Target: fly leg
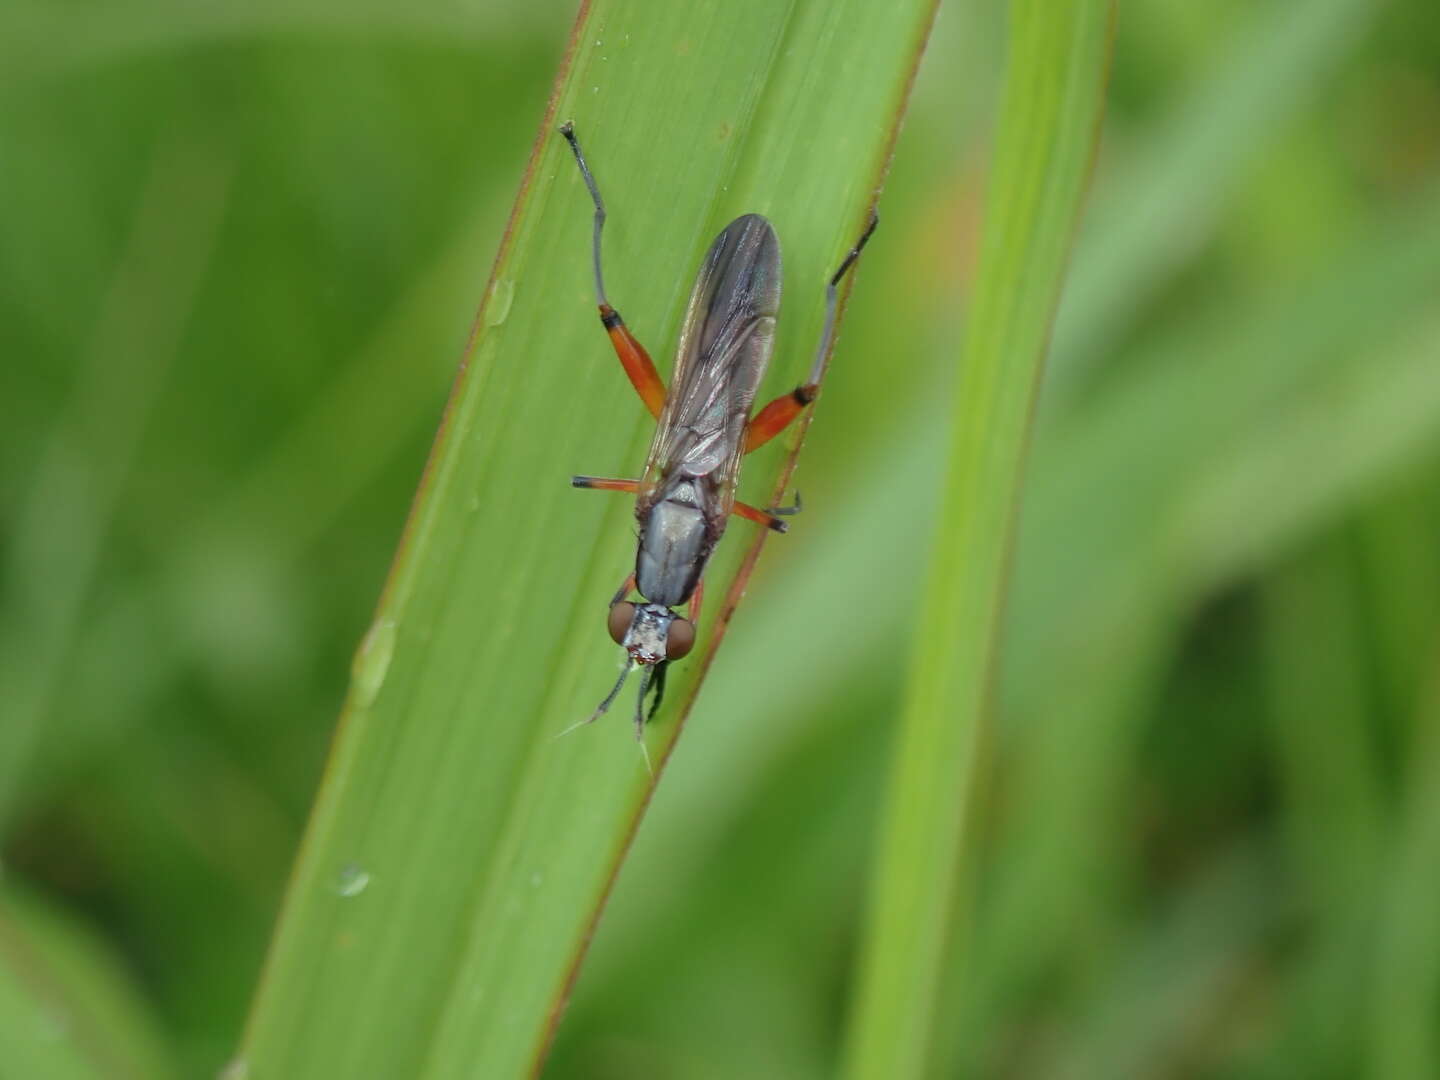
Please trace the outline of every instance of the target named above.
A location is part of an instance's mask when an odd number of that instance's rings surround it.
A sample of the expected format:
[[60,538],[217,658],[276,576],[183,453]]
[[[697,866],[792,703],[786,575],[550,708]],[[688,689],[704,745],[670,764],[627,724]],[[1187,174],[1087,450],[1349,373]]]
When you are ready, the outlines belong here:
[[[651,687],[652,695],[650,707],[642,722],[637,711],[637,739],[643,743],[644,725],[653,721],[660,708],[664,696],[667,672],[669,661],[661,661],[654,666]],[[643,707],[643,691],[640,705]]]
[[[615,479],[586,476],[573,476],[572,487],[584,489],[607,490],[634,493],[638,490],[639,481],[626,479]],[[622,583],[610,602],[611,608],[622,601],[635,586],[636,575],[632,572]]]
[[864,232],[829,281],[826,290],[826,314],[821,338],[807,381],[789,393],[777,398],[766,405],[751,420],[746,430],[745,449],[747,453],[759,448],[779,434],[817,397],[826,361],[833,343],[837,313],[839,283],[854,264],[878,225],[878,216],[873,211]]
[[[650,707],[642,721],[637,710],[637,737],[643,747],[643,739],[644,725],[653,722],[664,698],[667,672],[670,661],[663,660],[653,666],[653,676],[650,686],[652,694]],[[698,625],[704,590],[703,578],[697,585],[689,601],[687,609],[687,618],[693,624]],[[622,588],[622,593],[617,595],[617,599],[635,583],[633,574]],[[645,689],[641,690],[640,706],[643,707]],[[645,753],[646,763],[649,768],[648,752]]]
[[572,488],[615,491],[633,494],[638,492],[640,481],[631,479],[605,478],[589,476],[572,476]]
[[[735,515],[780,533],[788,532],[788,524],[773,512],[765,510],[738,501],[734,503],[731,513]],[[787,509],[793,512],[793,508],[781,508],[782,512]]]
[[[653,722],[664,698],[667,671],[670,661],[663,660],[653,666],[652,695],[651,706],[645,718],[645,723]],[[703,580],[697,584],[688,604],[687,617],[692,624],[698,625],[704,589]],[[637,725],[637,738],[643,739],[643,725]],[[634,574],[627,581],[627,586],[634,586]],[[643,690],[641,700],[643,705]]]
[[567,122],[558,129],[569,144],[595,207],[593,237],[593,269],[600,317],[625,372],[644,403],[654,417],[658,419],[665,399],[665,387],[647,351],[629,331],[620,315],[608,302],[603,281],[601,251],[601,239],[606,213],[597,184],[586,162],[571,123]]
[[633,571],[623,582],[612,598],[609,606],[612,608],[617,604],[624,600],[631,590],[635,588],[636,577]]
[[788,506],[774,506],[766,508],[766,512],[778,516],[793,516],[802,513],[803,505],[798,489],[795,493],[795,500],[793,504]]
[[818,382],[808,382],[789,393],[770,402],[754,416],[747,427],[745,439],[745,452],[749,453],[764,445],[787,428],[818,395]]

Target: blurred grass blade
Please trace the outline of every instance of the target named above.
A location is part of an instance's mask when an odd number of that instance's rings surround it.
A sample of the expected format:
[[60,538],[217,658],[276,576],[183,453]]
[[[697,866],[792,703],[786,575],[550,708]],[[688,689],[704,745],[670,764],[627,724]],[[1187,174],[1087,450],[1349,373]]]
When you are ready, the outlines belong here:
[[0,684],[6,688],[7,714],[0,728],[0,822],[10,825],[37,744],[40,740],[81,627],[85,606],[117,507],[192,308],[194,292],[207,271],[226,205],[230,166],[199,143],[190,146],[178,140],[157,152],[129,234],[66,413],[55,425],[25,495],[10,522],[0,561],[0,589],[14,610],[0,626]]
[[1291,1059],[1300,1075],[1329,1072],[1337,1062],[1354,1062],[1361,1027],[1350,1022],[1363,1008],[1377,904],[1375,883],[1384,879],[1388,800],[1361,643],[1368,635],[1357,566],[1344,539],[1332,536],[1263,578],[1259,599],[1261,636],[1283,827],[1289,856],[1287,890],[1304,897],[1303,918],[1314,943],[1294,966],[1287,1014]]
[[264,1],[241,5],[198,6],[179,0],[142,0],[92,13],[94,17],[78,21],[72,12],[40,0],[14,0],[12,26],[0,39],[0,89],[126,62],[187,47],[195,48],[271,35],[359,34],[401,40],[473,44],[531,24],[545,25],[545,11],[534,12],[521,5],[396,4],[373,0],[337,5],[324,0]]
[[1076,1019],[1066,1032],[1036,1048],[1023,1073],[1038,1080],[1105,1080],[1118,1077],[1155,1077],[1170,1074],[1176,1060],[1186,1060],[1197,1029],[1232,1007],[1253,974],[1253,959],[1279,924],[1284,903],[1274,885],[1274,845],[1251,841],[1220,853],[1189,880],[1165,895],[1161,910],[1133,918],[1124,929],[1123,946],[1109,980],[1087,986],[1088,991],[1074,1006]]
[[1434,898],[1440,890],[1440,686],[1432,677],[1417,717],[1406,768],[1400,824],[1394,839],[1389,872],[1382,876],[1382,917],[1377,920],[1379,935],[1369,1021],[1369,1076],[1387,1080],[1433,1076],[1440,1067],[1440,1041],[1433,1018],[1440,993],[1440,938],[1434,917]]
[[[1025,518],[1012,624],[1026,629],[1005,658],[1006,707],[1014,730],[1006,800],[1016,808],[998,827],[980,946],[990,1004],[1012,999],[1084,943],[1102,917],[1108,860],[1127,857],[1117,825],[1130,810],[1115,801],[1137,752],[1146,705],[1178,647],[1185,620],[1214,591],[1258,572],[1297,542],[1334,522],[1378,479],[1433,455],[1440,440],[1440,381],[1434,377],[1434,325],[1425,317],[1440,278],[1440,205],[1432,188],[1375,225],[1301,291],[1191,324],[1134,361],[1113,387],[1041,438]],[[974,1031],[985,1031],[996,1016],[975,1016]]]
[[136,989],[124,979],[113,959],[104,953],[98,939],[55,913],[53,908],[9,885],[0,894],[0,1075],[51,1080],[159,1080],[175,1074],[163,1052],[155,1019],[147,1012]]
[[1256,5],[1232,31],[1235,47],[1221,51],[1217,66],[1153,124],[1152,145],[1107,186],[1108,196],[1095,201],[1077,249],[1073,275],[1056,321],[1053,360],[1044,395],[1047,405],[1055,405],[1083,385],[1087,374],[1104,360],[1149,301],[1209,239],[1233,189],[1259,156],[1273,148],[1273,140],[1323,89],[1341,62],[1353,53],[1356,40],[1385,7],[1369,0],[1311,0],[1300,4]]
[[[880,179],[933,11],[933,0],[891,4],[751,1],[704,8],[603,0],[584,10],[492,277],[475,336],[379,611],[358,655],[344,719],[234,1069],[252,1076],[519,1076],[536,1068],[650,789],[621,705],[601,723],[557,741],[553,735],[589,713],[614,678],[617,655],[603,631],[604,604],[633,559],[628,500],[573,493],[565,482],[575,472],[621,475],[638,467],[650,427],[596,323],[589,273],[590,205],[555,123],[573,118],[607,200],[607,287],[629,324],[665,363],[700,254],[724,222],[747,210],[767,214],[782,238],[788,287],[768,391],[795,385],[823,319],[823,280],[857,232]],[[780,439],[748,465],[741,496],[764,502],[788,454]],[[722,599],[742,559],[744,535],[721,546],[709,572],[710,596]],[[674,741],[678,709],[669,704],[651,733],[658,761]],[[693,660],[675,676],[670,700],[685,703],[705,665]],[[712,599],[701,642],[710,650],[729,603]]]
[[1009,59],[976,293],[964,345],[942,511],[915,655],[879,859],[847,1070],[854,1080],[925,1076],[931,1054],[947,939],[961,871],[961,838],[989,692],[1032,408],[1067,254],[1099,133],[1114,12],[1105,0],[1019,0],[1012,4]]

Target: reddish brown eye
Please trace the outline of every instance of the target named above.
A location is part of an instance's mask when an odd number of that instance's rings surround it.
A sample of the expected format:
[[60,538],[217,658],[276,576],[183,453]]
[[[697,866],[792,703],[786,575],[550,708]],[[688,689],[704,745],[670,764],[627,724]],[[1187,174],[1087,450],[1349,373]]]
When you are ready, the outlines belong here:
[[629,630],[634,617],[635,606],[632,602],[621,601],[612,605],[608,617],[608,632],[616,644],[623,644],[625,636]]
[[666,660],[678,660],[687,655],[692,649],[695,641],[696,631],[693,623],[684,618],[676,617],[669,625],[666,642]]

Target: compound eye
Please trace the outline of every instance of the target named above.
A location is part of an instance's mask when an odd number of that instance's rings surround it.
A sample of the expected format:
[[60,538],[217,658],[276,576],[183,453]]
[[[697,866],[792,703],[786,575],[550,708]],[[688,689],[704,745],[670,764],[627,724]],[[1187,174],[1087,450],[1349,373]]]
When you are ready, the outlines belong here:
[[690,653],[695,642],[696,631],[693,623],[684,618],[676,617],[671,622],[668,629],[666,644],[666,660],[678,660]]
[[616,644],[623,644],[625,636],[629,630],[634,618],[635,608],[633,602],[621,601],[612,605],[609,612],[607,624],[608,632]]

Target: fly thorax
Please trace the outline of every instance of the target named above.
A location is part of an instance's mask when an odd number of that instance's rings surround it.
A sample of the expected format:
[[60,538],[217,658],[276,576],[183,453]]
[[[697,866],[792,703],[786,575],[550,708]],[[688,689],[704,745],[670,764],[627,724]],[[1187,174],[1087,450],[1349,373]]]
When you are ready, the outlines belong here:
[[641,524],[641,533],[636,566],[636,586],[641,595],[654,604],[674,606],[688,601],[703,570],[703,558],[706,551],[706,522],[691,484],[679,484],[665,499],[655,504]]
[[673,484],[666,493],[664,501],[686,507],[698,507],[700,499],[693,480],[685,479]]

